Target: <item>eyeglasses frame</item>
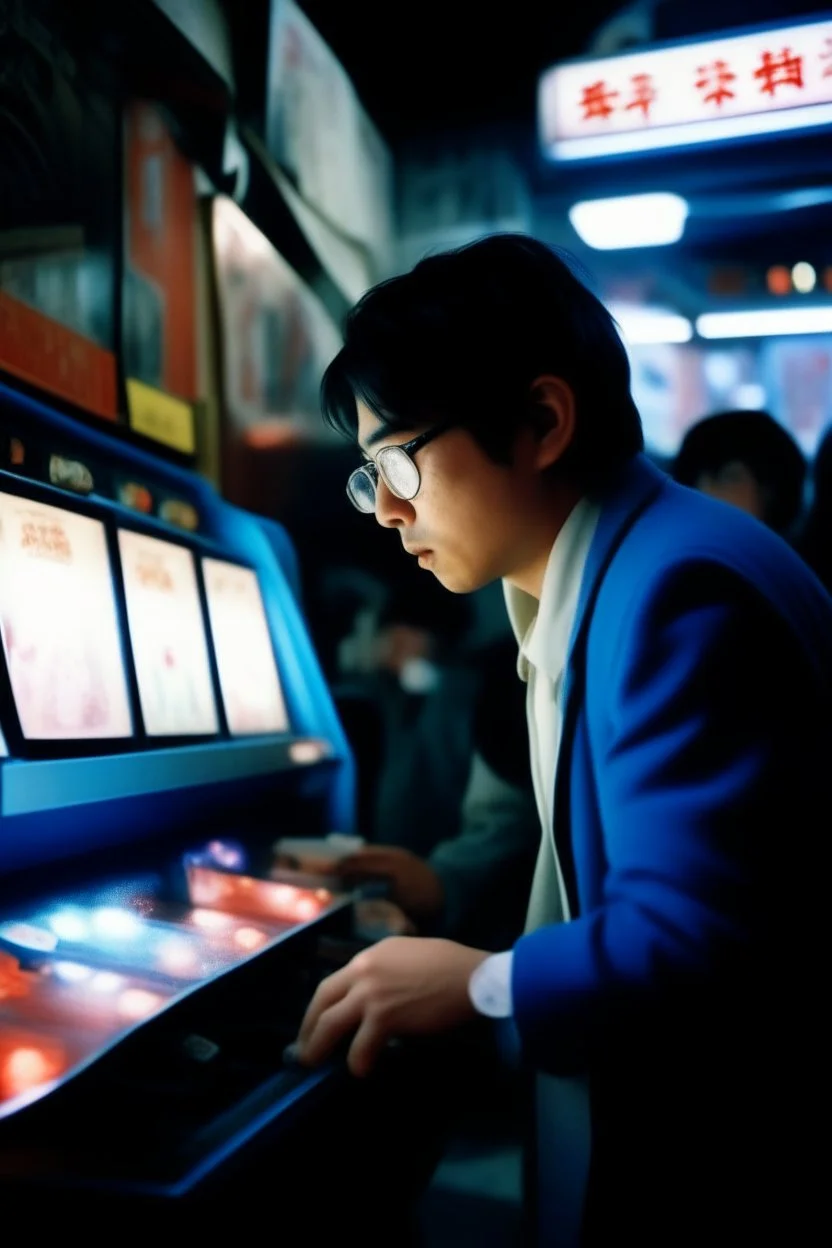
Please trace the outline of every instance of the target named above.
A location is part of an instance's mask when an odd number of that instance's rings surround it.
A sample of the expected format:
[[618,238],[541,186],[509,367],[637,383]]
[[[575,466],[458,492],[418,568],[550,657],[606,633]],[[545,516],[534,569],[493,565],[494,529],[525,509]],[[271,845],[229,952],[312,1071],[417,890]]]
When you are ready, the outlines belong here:
[[405,501],[412,501],[418,494],[421,487],[421,474],[414,458],[415,454],[432,440],[451,427],[450,423],[445,422],[436,425],[402,444],[390,444],[380,450],[379,456],[388,450],[397,450],[403,452],[412,463],[417,475],[417,485],[413,493],[407,496],[401,494],[390,485],[378,460],[372,457],[353,471],[348,478],[346,491],[351,503],[363,514],[375,514],[375,505],[372,512],[365,511],[356,504],[350,491],[351,482],[361,473],[366,472],[377,494],[378,480],[379,474],[387,487],[394,496]]

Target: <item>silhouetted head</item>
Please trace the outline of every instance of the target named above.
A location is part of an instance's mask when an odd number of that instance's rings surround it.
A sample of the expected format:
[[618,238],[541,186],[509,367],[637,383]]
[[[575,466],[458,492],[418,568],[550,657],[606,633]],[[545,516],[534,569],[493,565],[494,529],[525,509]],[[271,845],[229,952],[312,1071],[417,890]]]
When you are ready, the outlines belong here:
[[737,410],[719,413],[703,419],[688,430],[673,466],[673,476],[679,482],[731,503],[754,515],[776,531],[784,533],[791,529],[801,512],[807,467],[802,451],[787,430],[764,411]]

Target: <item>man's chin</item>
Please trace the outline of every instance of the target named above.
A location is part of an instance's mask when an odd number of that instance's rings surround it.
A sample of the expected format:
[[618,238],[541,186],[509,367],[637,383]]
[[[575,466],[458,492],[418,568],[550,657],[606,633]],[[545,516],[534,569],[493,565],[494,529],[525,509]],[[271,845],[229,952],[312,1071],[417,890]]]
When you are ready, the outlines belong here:
[[475,592],[489,583],[487,579],[480,579],[461,573],[444,570],[439,566],[435,566],[429,570],[444,588],[454,594],[466,594]]

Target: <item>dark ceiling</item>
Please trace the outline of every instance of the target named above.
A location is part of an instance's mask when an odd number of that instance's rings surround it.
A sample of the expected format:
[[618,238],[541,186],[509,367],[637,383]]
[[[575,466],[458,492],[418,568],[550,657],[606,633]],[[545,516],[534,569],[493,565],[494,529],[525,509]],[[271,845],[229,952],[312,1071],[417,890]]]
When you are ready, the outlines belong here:
[[[558,59],[580,54],[594,29],[621,6],[618,0],[582,0],[568,17],[557,16],[557,4],[520,0],[508,8],[463,0],[418,0],[408,5],[366,0],[297,0],[346,69],[371,117],[391,143],[473,125],[533,120],[536,79],[539,72]],[[264,114],[265,68],[271,0],[221,0],[231,29],[240,102],[250,121]]]
[[391,139],[438,134],[447,129],[533,119],[537,76],[554,61],[581,54],[594,30],[621,6],[614,0],[585,0],[570,6],[526,0],[491,6],[469,0],[426,0],[410,5],[379,4],[369,0],[346,4],[331,0],[302,0],[302,7],[347,68],[368,111]]
[[[362,0],[297,0],[343,64],[370,115],[392,144],[408,139],[438,136],[450,130],[507,123],[534,130],[536,83],[541,71],[562,59],[583,55],[598,28],[626,6],[619,0],[515,0],[490,6],[481,0],[414,0],[409,4]],[[830,4],[817,0],[653,0],[654,39],[662,40],[763,23],[825,10]],[[222,0],[231,29],[241,102],[251,121],[263,116],[270,0]]]

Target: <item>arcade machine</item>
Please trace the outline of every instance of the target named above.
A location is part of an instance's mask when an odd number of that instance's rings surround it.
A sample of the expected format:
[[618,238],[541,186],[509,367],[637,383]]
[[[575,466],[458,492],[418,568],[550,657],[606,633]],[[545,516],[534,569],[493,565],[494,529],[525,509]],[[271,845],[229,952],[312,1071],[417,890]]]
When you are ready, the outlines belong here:
[[183,1208],[221,1191],[257,1171],[253,1158],[268,1140],[269,1174],[279,1164],[286,1183],[301,1126],[337,1100],[338,1067],[311,1072],[287,1065],[283,1056],[318,981],[353,951],[350,900],[319,880],[274,870],[272,847],[278,837],[349,832],[352,815],[352,762],[293,593],[291,550],[282,528],[224,503],[205,479],[0,384],[0,749],[0,1197],[6,1210],[57,1193],[59,1202]]

